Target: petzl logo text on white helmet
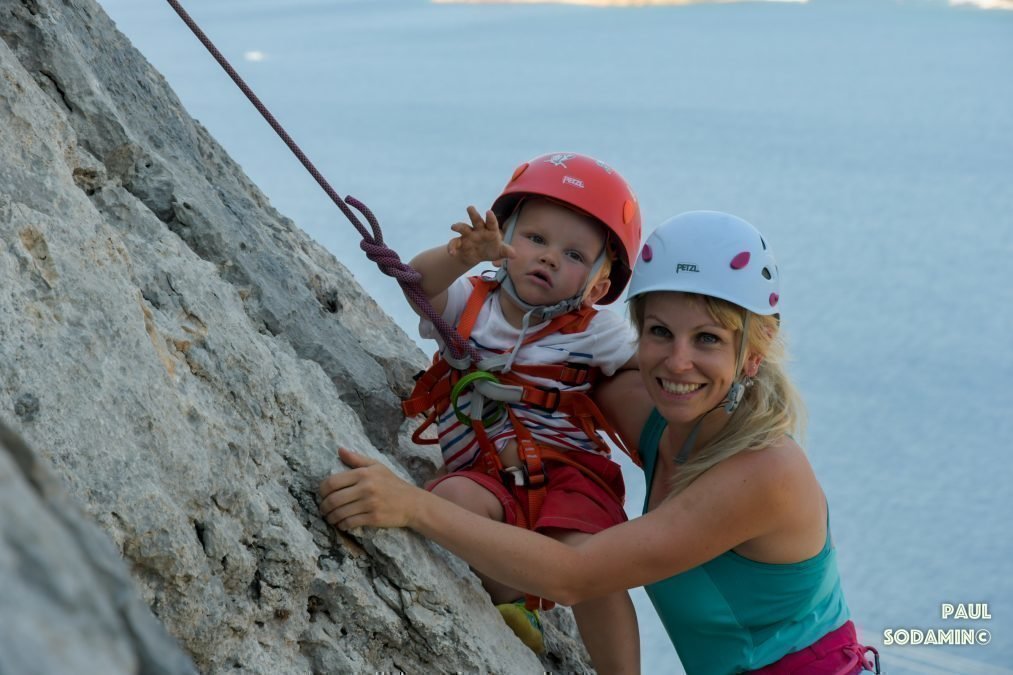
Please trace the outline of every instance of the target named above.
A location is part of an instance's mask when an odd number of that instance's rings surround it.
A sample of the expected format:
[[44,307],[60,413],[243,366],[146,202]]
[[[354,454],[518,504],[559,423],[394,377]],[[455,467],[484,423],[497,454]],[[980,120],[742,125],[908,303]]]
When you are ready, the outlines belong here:
[[676,273],[685,272],[700,272],[696,264],[688,263],[678,263],[676,266]]

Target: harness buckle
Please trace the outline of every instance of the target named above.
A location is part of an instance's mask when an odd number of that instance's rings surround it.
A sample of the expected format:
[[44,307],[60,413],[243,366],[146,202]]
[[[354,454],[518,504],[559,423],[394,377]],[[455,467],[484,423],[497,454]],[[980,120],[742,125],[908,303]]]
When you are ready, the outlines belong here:
[[528,486],[528,477],[525,467],[519,466],[511,466],[500,470],[500,476],[503,483],[511,483],[516,486],[520,487],[524,487]]
[[532,476],[530,472],[526,472],[527,480],[526,488],[540,489],[545,485],[547,477],[546,476],[544,466],[540,472]]
[[555,413],[558,409],[562,398],[560,389],[556,387],[537,387],[537,389],[545,394],[544,402],[529,401],[529,404],[547,413]]
[[589,364],[569,362],[564,365],[564,369],[561,380],[568,385],[579,386],[587,383],[591,381],[592,370]]
[[531,489],[537,489],[544,486],[547,478],[544,469],[533,477],[525,466],[513,466],[504,468],[499,471],[501,481],[506,484],[512,484],[516,486]]

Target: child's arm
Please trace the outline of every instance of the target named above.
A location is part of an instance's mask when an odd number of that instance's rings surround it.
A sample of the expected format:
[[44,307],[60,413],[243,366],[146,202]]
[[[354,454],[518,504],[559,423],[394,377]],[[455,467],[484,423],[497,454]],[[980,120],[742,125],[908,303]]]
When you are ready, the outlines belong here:
[[467,209],[471,224],[460,222],[450,228],[460,236],[443,245],[424,251],[413,258],[408,264],[421,274],[422,289],[436,310],[442,313],[446,306],[448,288],[472,267],[484,261],[500,261],[514,256],[513,248],[504,243],[497,219],[491,211],[487,211],[485,220],[472,205]]

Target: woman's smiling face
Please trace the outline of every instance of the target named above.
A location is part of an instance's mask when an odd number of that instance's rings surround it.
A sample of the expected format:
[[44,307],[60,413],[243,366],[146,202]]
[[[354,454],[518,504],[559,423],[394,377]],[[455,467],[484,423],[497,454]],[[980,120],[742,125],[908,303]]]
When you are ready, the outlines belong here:
[[722,326],[709,312],[703,300],[696,296],[677,292],[653,292],[646,295],[638,352],[640,370],[648,391],[660,414],[670,423],[691,423],[719,405],[725,398],[734,379],[739,333]]

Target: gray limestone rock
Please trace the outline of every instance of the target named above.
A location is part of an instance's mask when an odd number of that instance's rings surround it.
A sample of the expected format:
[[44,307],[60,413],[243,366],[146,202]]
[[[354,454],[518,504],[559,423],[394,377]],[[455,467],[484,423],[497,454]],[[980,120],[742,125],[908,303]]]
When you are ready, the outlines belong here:
[[85,516],[62,489],[44,463],[16,434],[0,421],[0,507],[4,516],[0,521],[0,576],[5,590],[0,596],[0,673],[24,675],[68,672],[101,675],[140,672],[164,675],[184,675],[197,672],[192,663],[138,597],[126,566],[107,536]]
[[[383,460],[404,476],[421,481],[438,467],[438,453],[412,444],[398,401],[426,358],[360,287],[341,264],[278,212],[200,125],[190,118],[163,79],[121,35],[94,0],[0,0],[0,413],[38,453],[0,454],[0,500],[5,504],[0,566],[5,593],[0,614],[0,672],[86,672],[59,665],[79,654],[92,654],[95,672],[187,672],[189,666],[131,594],[136,593],[205,673],[492,672],[585,671],[589,667],[566,609],[549,621],[550,652],[541,663],[509,632],[464,563],[408,531],[339,534],[317,517],[316,485],[336,464],[335,447],[343,444]],[[28,468],[48,463],[72,497],[57,500],[29,476]],[[71,498],[103,529],[113,548],[68,505]],[[119,550],[131,580],[110,551]]]

